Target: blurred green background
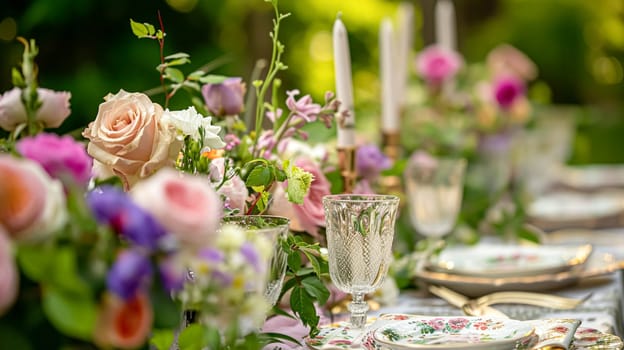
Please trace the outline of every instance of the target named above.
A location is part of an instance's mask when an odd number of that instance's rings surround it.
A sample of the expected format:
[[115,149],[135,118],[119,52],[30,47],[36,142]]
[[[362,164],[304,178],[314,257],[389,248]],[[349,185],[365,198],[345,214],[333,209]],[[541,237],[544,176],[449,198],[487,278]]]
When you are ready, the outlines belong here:
[[[185,68],[187,73],[210,62],[222,63],[215,68],[214,73],[244,77],[248,81],[256,59],[270,57],[271,6],[261,0],[111,0],[104,2],[92,0],[7,0],[0,2],[0,91],[11,89],[10,70],[20,61],[22,49],[15,36],[37,39],[39,46],[40,86],[72,92],[72,115],[58,131],[64,132],[82,128],[95,117],[98,105],[106,94],[120,90],[143,91],[158,86],[159,82],[155,68],[159,61],[158,45],[155,41],[135,39],[130,30],[129,19],[156,24],[159,10],[166,34],[165,55],[183,51],[191,55],[192,65]],[[489,50],[505,41],[523,51],[536,62],[540,72],[538,85],[546,86],[552,105],[546,112],[557,113],[561,110],[574,116],[578,126],[571,163],[624,162],[624,139],[624,0],[455,0],[457,16],[459,49],[468,62],[482,61]],[[286,46],[285,62],[291,68],[281,74],[284,90],[296,88],[320,100],[325,91],[334,89],[331,29],[337,13],[341,12],[350,36],[357,117],[375,121],[379,113],[378,38],[379,21],[385,16],[395,17],[398,1],[380,0],[280,0],[281,10],[293,14],[283,22],[281,38]],[[411,0],[416,9],[414,52],[432,41],[433,0]],[[176,96],[171,107],[187,103],[183,96]]]

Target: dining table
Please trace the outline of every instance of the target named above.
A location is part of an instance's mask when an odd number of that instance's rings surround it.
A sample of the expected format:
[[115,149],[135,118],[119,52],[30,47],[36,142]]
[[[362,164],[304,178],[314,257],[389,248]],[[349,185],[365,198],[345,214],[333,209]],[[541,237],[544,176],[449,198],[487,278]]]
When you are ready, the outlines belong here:
[[[567,349],[622,349],[624,345],[621,340],[624,336],[624,227],[623,220],[611,220],[613,216],[612,207],[605,206],[606,210],[598,214],[608,213],[604,217],[610,221],[592,220],[584,220],[582,225],[577,225],[578,220],[560,215],[563,222],[557,223],[553,220],[543,227],[540,246],[557,248],[591,245],[590,265],[595,271],[570,280],[566,283],[546,282],[535,286],[519,285],[533,292],[582,300],[574,309],[563,309],[514,303],[503,303],[490,306],[512,320],[531,322],[548,320],[555,321],[577,320],[578,329],[590,330],[605,337],[587,338],[589,343],[575,345],[574,341],[568,346],[560,347]],[[475,285],[452,283],[445,279],[435,280],[435,273],[426,273],[414,278],[415,285],[419,288],[402,290],[394,302],[383,304],[370,310],[368,315],[372,323],[368,325],[369,338],[373,337],[375,327],[379,327],[378,320],[391,315],[391,318],[402,319],[413,317],[466,317],[464,309],[432,293],[429,287],[439,284],[450,289],[458,286],[465,288],[454,291],[461,293],[474,291],[473,295],[464,295],[467,300],[487,293],[485,289],[474,289]],[[378,349],[395,348],[369,344],[360,346],[353,339],[353,330],[349,331],[347,326],[339,332],[333,332],[328,330],[346,326],[346,319],[339,316],[332,318],[332,324],[325,325],[325,332],[312,341],[306,340],[307,348],[316,349],[351,348]],[[592,195],[590,202],[581,197],[578,203],[590,205],[600,202],[597,193],[617,193],[611,189],[596,187],[587,192],[576,188],[573,194]],[[498,237],[481,237],[483,242],[498,244]],[[624,198],[617,212],[617,217],[624,217]],[[487,287],[489,293],[498,291],[495,284]],[[402,344],[395,349],[412,349],[411,345]],[[571,185],[567,187],[561,186],[552,186],[558,190],[570,190]],[[624,183],[618,183],[618,192],[624,188]],[[513,290],[514,285],[506,285],[507,290]],[[595,169],[593,169],[591,180],[595,180]],[[553,273],[553,280],[561,276]],[[544,349],[549,347],[537,347],[532,349]],[[532,222],[539,225],[539,219]],[[604,341],[608,335],[610,340]],[[591,183],[595,187],[595,181]]]

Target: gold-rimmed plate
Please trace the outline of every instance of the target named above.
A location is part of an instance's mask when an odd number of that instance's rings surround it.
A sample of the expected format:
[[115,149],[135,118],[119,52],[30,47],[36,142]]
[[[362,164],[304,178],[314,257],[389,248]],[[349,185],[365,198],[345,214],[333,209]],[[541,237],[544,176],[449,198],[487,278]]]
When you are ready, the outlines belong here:
[[569,270],[580,267],[586,262],[592,251],[592,246],[588,244],[577,246],[553,246],[537,245],[525,246],[481,243],[473,246],[457,246],[446,248],[436,257],[431,260],[427,268],[432,271],[479,277],[502,277],[533,276],[541,274],[551,274]]
[[534,276],[497,277],[477,276],[470,276],[433,271],[426,269],[415,270],[415,279],[425,283],[443,286],[470,297],[478,297],[496,291],[543,291],[559,289],[573,285],[584,279],[608,275],[624,267],[624,261],[617,261],[612,254],[604,253],[593,253],[583,268],[556,273],[539,274]]

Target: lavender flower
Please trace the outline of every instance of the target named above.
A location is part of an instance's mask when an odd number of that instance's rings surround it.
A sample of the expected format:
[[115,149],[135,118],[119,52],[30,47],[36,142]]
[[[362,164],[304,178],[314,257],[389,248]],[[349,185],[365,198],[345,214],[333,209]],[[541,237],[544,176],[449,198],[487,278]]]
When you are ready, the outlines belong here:
[[356,165],[357,173],[365,179],[373,181],[377,178],[382,171],[391,167],[392,163],[391,159],[381,152],[381,150],[376,145],[370,144],[359,146],[356,153]]
[[144,254],[136,250],[125,250],[120,253],[107,275],[107,286],[109,290],[123,299],[127,300],[136,295],[142,289],[148,287],[151,278],[152,270],[148,257]]
[[141,208],[136,205],[126,194],[118,188],[110,186],[105,186],[87,194],[87,202],[98,222],[109,225],[117,232],[134,244],[152,250],[156,249],[161,238],[166,235],[166,231],[154,218]]
[[242,112],[244,108],[244,97],[246,89],[244,84],[241,78],[228,78],[221,83],[207,84],[202,87],[202,94],[208,109],[213,115],[219,116],[236,115]]
[[502,108],[507,109],[511,107],[516,100],[520,97],[524,96],[525,90],[524,82],[518,78],[511,76],[506,76],[498,79],[494,84],[494,94],[495,98],[498,103]]

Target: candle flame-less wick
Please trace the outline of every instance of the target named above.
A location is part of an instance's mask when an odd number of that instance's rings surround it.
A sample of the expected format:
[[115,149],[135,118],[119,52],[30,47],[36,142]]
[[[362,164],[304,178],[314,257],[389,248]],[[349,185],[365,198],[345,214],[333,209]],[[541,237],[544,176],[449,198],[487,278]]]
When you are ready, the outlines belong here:
[[340,10],[337,14],[336,18],[339,20],[343,19],[342,18],[342,13]]

